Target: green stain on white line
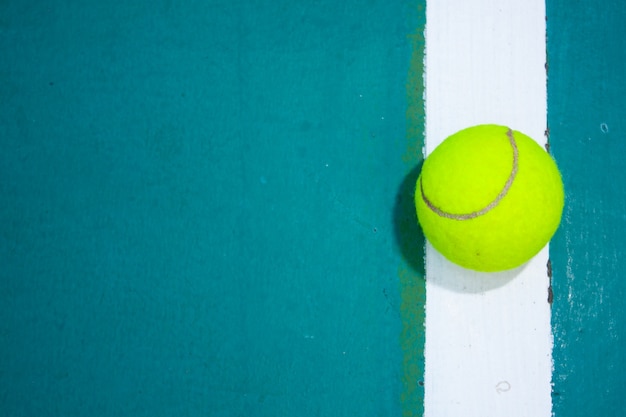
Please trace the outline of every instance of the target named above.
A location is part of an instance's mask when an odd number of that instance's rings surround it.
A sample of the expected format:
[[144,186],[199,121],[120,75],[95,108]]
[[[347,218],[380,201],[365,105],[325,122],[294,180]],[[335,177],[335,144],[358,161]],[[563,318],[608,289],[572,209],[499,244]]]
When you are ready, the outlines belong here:
[[403,386],[401,396],[402,416],[407,417],[422,416],[424,409],[424,322],[425,318],[424,243],[424,239],[418,226],[413,203],[413,190],[417,174],[417,168],[423,159],[425,110],[423,97],[424,87],[424,51],[425,3],[419,2],[413,6],[412,21],[416,23],[415,32],[409,36],[411,56],[406,86],[407,103],[406,118],[406,150],[402,158],[409,172],[399,191],[395,217],[397,232],[401,248],[404,253],[404,262],[399,267],[398,272],[401,298],[400,313],[402,324],[402,331],[400,335],[400,343],[403,357],[402,368],[402,376]]

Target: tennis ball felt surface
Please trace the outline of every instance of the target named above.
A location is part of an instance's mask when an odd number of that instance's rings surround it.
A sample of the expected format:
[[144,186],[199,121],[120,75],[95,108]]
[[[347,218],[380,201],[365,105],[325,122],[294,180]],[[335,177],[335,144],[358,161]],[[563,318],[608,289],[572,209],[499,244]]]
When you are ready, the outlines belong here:
[[564,204],[564,192],[561,177],[555,162],[545,150],[528,136],[504,126],[494,125],[479,125],[462,130],[448,137],[426,158],[416,185],[415,200],[418,219],[426,237],[436,249],[451,261],[469,269],[486,272],[500,271],[517,267],[531,259],[547,244],[558,228]]

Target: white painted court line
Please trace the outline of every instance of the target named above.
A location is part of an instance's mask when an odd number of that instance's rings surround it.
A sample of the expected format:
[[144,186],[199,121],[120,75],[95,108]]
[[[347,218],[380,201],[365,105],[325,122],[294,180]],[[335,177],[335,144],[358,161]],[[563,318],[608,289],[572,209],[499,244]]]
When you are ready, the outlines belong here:
[[[552,337],[550,323],[550,307],[548,303],[547,247],[525,266],[512,271],[494,274],[475,273],[453,265],[427,244],[426,270],[425,417],[551,417]],[[545,20],[545,0],[432,0],[427,2],[426,41],[426,154],[430,153],[447,136],[463,128],[482,123],[502,124],[523,132],[543,144],[546,125]]]

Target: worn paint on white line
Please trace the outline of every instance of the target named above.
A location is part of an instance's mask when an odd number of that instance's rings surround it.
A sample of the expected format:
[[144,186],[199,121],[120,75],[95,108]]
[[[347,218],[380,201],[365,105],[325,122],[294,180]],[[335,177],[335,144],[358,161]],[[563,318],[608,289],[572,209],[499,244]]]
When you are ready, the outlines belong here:
[[[425,417],[514,417],[518,416],[551,417],[551,402],[552,341],[548,300],[547,247],[528,264],[514,270],[492,274],[478,273],[461,268],[447,261],[428,244],[426,258],[427,299],[426,304],[425,387]],[[501,124],[523,132],[543,144],[546,125],[545,9],[544,0],[432,0],[427,3],[426,44],[426,154],[430,153],[443,139],[462,128],[485,123]]]

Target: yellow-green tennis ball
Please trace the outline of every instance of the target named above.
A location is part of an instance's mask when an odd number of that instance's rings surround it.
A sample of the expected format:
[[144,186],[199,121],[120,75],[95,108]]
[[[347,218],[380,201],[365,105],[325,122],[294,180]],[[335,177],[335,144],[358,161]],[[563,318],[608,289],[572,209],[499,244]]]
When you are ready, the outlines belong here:
[[469,269],[486,272],[499,271],[514,268],[528,261],[547,244],[558,228],[564,204],[563,184],[556,163],[545,150],[528,136],[504,126],[492,125],[481,125],[462,130],[450,136],[437,147],[425,161],[416,185],[415,200],[418,219],[426,237],[436,249],[451,261]]

